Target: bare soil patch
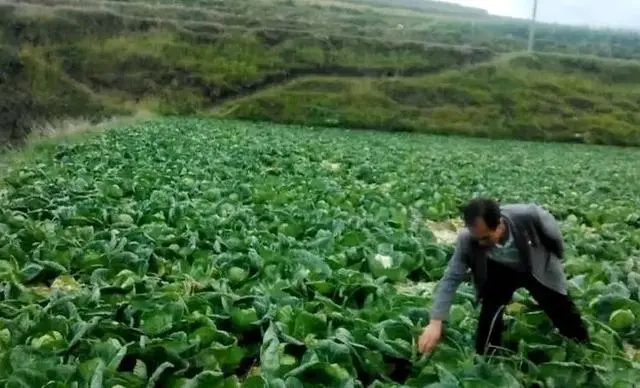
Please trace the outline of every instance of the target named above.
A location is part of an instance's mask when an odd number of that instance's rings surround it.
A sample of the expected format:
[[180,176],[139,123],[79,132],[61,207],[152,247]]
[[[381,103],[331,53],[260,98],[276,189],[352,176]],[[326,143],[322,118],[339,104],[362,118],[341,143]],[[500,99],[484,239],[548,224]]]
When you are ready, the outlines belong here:
[[449,244],[454,244],[456,240],[458,231],[463,228],[463,221],[457,218],[438,222],[429,220],[425,221],[428,228],[434,235],[438,243]]

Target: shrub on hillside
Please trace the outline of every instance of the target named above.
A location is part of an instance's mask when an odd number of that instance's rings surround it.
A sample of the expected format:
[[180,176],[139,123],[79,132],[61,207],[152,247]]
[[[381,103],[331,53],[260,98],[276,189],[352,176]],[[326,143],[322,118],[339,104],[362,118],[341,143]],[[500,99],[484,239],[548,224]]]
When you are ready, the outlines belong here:
[[8,46],[0,46],[0,147],[9,143],[15,142],[21,139],[28,130],[31,122],[32,113],[35,107],[34,97],[29,91],[22,88],[16,81],[22,77],[25,71],[25,67],[20,58],[18,52],[15,48]]
[[86,117],[96,121],[109,115],[127,113],[127,109],[112,107],[107,105],[89,89],[80,84],[75,83],[54,67],[42,62],[25,48],[19,50],[13,46],[0,46],[0,146],[6,146],[21,143],[34,124],[45,121],[69,117]]

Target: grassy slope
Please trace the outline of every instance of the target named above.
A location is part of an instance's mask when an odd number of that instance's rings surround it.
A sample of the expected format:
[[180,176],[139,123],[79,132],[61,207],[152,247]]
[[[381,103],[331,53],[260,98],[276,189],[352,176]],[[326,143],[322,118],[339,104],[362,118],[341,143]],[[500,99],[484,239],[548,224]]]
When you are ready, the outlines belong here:
[[420,11],[432,13],[439,13],[445,15],[450,15],[470,17],[484,17],[488,16],[488,12],[486,10],[464,6],[452,3],[448,3],[439,1],[419,0],[397,0],[393,1],[385,0],[342,0],[342,2],[347,3],[363,4],[371,6],[394,8],[403,8],[415,11]]
[[[90,9],[4,6],[0,13],[10,27],[5,50],[0,54],[7,65],[0,68],[7,90],[0,97],[13,101],[17,117],[23,118],[33,111],[31,100],[40,94],[57,95],[61,98],[52,102],[51,109],[41,109],[45,119],[63,114],[56,104],[70,107],[69,115],[87,114],[93,116],[97,111],[109,111],[108,107],[115,106],[123,108],[141,105],[166,113],[183,114],[195,113],[228,96],[249,92],[266,84],[282,81],[291,75],[310,74],[382,75],[426,73],[485,60],[494,56],[490,50],[372,39],[365,37],[323,36],[284,30],[248,30],[217,28],[213,25],[190,26],[211,28],[208,33],[190,31],[178,22],[155,21]],[[19,137],[19,129],[28,128],[28,120],[17,120],[0,122],[4,128],[15,128],[13,138]],[[64,90],[35,83],[31,79],[46,79],[59,84],[68,80],[75,81]],[[24,82],[19,82],[21,94],[18,100],[12,92],[14,80],[24,78]],[[85,101],[98,101],[102,106],[84,110]],[[178,7],[186,18],[191,10]]]
[[[292,34],[312,33],[330,37],[338,36],[395,41],[410,41],[487,47],[496,52],[522,51],[527,45],[529,24],[525,21],[477,15],[477,10],[468,9],[468,14],[460,11],[459,16],[452,16],[444,10],[433,10],[429,7],[422,12],[405,8],[372,6],[362,6],[368,1],[360,0],[219,0],[197,1],[106,0],[30,0],[22,3],[19,20],[30,17],[29,26],[18,33],[20,39],[32,39],[36,36],[43,40],[51,40],[52,36],[64,41],[71,37],[110,33],[114,34],[126,28],[135,28],[142,20],[148,25],[158,24],[158,18],[180,24],[180,30],[215,35],[222,31],[239,30],[257,32],[288,32]],[[537,29],[536,49],[544,51],[623,58],[640,58],[640,35],[621,31],[592,30],[576,27],[541,24]],[[74,20],[72,11],[93,10],[94,15],[73,27],[64,24],[53,31],[56,22],[24,4],[52,5],[65,19]],[[116,15],[126,16],[126,23],[118,21]],[[108,18],[95,16],[106,12],[112,16]],[[385,0],[376,0],[376,3],[392,4]],[[8,23],[13,25],[18,22],[14,19]]]
[[[220,111],[248,118],[269,118],[280,121],[306,121],[368,127],[418,130],[532,138],[577,139],[573,133],[589,132],[584,141],[612,143],[636,143],[631,133],[637,117],[623,109],[638,106],[630,86],[618,81],[613,87],[591,74],[576,74],[570,83],[562,74],[567,69],[592,65],[591,59],[554,61],[557,68],[534,69],[508,60],[466,70],[466,66],[494,60],[500,53],[521,50],[526,43],[526,24],[478,16],[474,23],[406,9],[368,6],[360,0],[230,1],[167,2],[121,1],[32,0],[30,4],[0,5],[0,23],[9,27],[0,36],[0,106],[10,107],[0,123],[5,138],[19,139],[32,121],[67,116],[99,116],[145,108],[168,114],[185,114],[207,111],[219,104],[301,76],[315,76],[283,87],[281,95],[270,90],[243,101],[232,101]],[[640,57],[640,41],[635,34],[592,32],[585,39],[585,30],[544,26],[540,28],[538,49],[611,55],[623,58]],[[551,90],[557,78],[558,88],[586,100],[578,109],[564,97],[552,97],[554,92],[536,90],[535,80],[547,79]],[[597,62],[613,76],[623,76],[632,64]],[[548,92],[540,110],[526,111],[535,107],[529,96]],[[497,68],[501,82],[482,73]],[[470,42],[483,48],[452,46]],[[575,110],[580,119],[567,120]],[[387,76],[421,76],[417,79]]]
[[0,117],[0,140],[15,142],[20,140],[24,137],[23,128],[29,128],[37,121],[61,117],[88,117],[98,120],[107,115],[126,112],[125,110],[104,101],[83,84],[72,79],[58,68],[47,63],[39,56],[27,48],[20,50],[7,46],[0,46],[0,109],[3,113]]
[[216,111],[216,115],[252,119],[263,119],[289,123],[302,123],[453,134],[471,134],[476,136],[571,141],[624,145],[640,145],[640,63],[628,61],[612,61],[593,58],[589,60],[555,55],[518,55],[463,69],[449,71],[430,77],[376,79],[321,77],[306,78],[241,99],[228,102]]

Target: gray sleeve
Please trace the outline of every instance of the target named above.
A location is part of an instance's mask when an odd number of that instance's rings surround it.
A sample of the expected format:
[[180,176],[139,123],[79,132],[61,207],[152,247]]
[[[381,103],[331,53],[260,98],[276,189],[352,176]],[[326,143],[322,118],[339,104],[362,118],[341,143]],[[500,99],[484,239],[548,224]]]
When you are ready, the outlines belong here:
[[455,249],[446,269],[443,277],[440,281],[435,292],[430,317],[433,320],[440,320],[444,321],[448,319],[451,306],[457,290],[459,286],[463,281],[468,280],[468,272],[469,268],[464,259],[466,244],[466,240],[467,236],[463,232],[459,232],[457,238]]
[[535,205],[535,216],[540,229],[541,237],[545,238],[549,249],[553,252],[560,258],[562,258],[564,251],[562,234],[558,223],[553,215],[541,206]]

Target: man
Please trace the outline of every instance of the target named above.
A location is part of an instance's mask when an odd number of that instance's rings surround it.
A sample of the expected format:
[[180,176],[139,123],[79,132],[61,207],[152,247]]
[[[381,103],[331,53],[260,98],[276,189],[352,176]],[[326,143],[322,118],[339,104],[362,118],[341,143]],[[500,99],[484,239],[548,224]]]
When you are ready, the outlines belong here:
[[526,288],[562,335],[580,342],[587,342],[589,338],[588,332],[575,305],[567,293],[565,277],[561,261],[563,257],[563,243],[561,233],[554,217],[540,206],[523,204],[501,205],[492,199],[478,198],[469,202],[462,211],[465,227],[458,234],[454,253],[436,291],[429,323],[419,338],[418,348],[423,354],[433,350],[441,339],[443,321],[447,320],[454,296],[461,282],[469,279],[469,271],[476,290],[476,298],[482,305],[476,333],[475,349],[478,354],[486,354],[490,347],[500,347],[503,325],[503,311],[517,289],[522,287]]

